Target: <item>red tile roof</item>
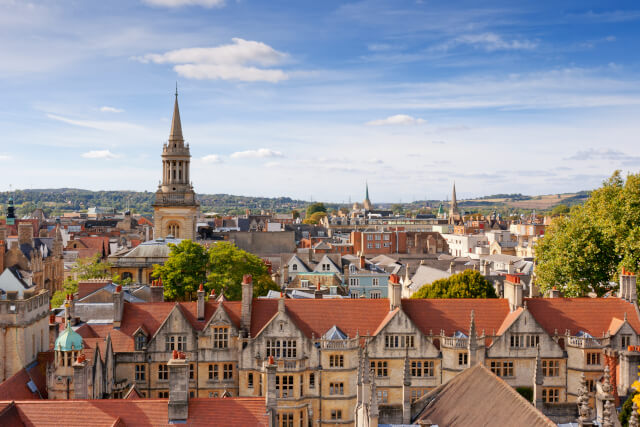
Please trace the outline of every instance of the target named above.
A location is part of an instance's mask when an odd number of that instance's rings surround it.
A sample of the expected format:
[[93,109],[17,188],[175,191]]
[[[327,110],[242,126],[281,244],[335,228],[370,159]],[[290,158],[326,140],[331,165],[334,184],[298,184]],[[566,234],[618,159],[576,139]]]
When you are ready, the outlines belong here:
[[[355,337],[357,332],[361,335],[374,333],[389,312],[389,300],[383,299],[286,299],[285,304],[287,314],[307,337],[320,337],[334,325],[338,326],[344,333],[351,337]],[[253,301],[252,315],[251,336],[256,336],[277,311],[277,300],[261,299]]]
[[525,299],[528,308],[536,319],[549,334],[554,335],[556,328],[559,335],[563,335],[567,329],[573,336],[580,331],[587,332],[596,338],[600,337],[609,330],[614,318],[623,319],[627,315],[628,321],[636,332],[640,334],[640,320],[633,304],[611,296],[610,298],[531,298]]
[[[39,399],[47,399],[46,380],[46,357],[42,363],[39,361],[34,362],[27,367],[22,369],[12,376],[0,384],[0,400],[16,400]],[[32,393],[26,383],[32,380],[38,391]]]
[[[22,424],[37,427],[64,425],[68,427],[101,426],[168,426],[168,401],[164,399],[108,399],[104,400],[57,400],[35,401],[15,401]],[[187,426],[267,426],[268,422],[264,398],[226,398],[206,399],[197,398],[189,400]],[[0,417],[0,425],[7,425],[8,417]],[[0,402],[1,408],[10,402]]]
[[440,330],[444,330],[446,335],[450,336],[458,330],[468,335],[472,310],[474,310],[477,334],[481,336],[483,329],[488,336],[498,330],[509,313],[508,303],[506,299],[407,299],[402,301],[403,310],[413,321],[423,334],[429,335],[432,331],[434,335],[440,334]]
[[103,281],[89,281],[91,282],[83,281],[79,281],[78,286],[77,299],[80,299],[108,285],[112,281],[108,280]]

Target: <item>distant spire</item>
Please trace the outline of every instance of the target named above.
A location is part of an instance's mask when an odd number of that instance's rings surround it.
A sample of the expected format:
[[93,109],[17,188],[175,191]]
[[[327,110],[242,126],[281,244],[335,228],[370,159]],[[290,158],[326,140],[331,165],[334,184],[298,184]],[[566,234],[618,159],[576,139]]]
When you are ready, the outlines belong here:
[[454,180],[453,186],[451,204],[451,206],[453,210],[457,210],[458,206],[457,205],[457,198],[456,191],[455,182]]
[[363,203],[363,206],[366,211],[367,209],[367,211],[372,209],[372,205],[369,196],[368,182],[366,180],[365,185],[366,183],[366,188],[365,199]]
[[176,83],[176,89],[173,115],[170,133],[169,137],[169,141],[182,142],[184,141],[182,133],[181,123],[178,103],[178,99],[177,82]]

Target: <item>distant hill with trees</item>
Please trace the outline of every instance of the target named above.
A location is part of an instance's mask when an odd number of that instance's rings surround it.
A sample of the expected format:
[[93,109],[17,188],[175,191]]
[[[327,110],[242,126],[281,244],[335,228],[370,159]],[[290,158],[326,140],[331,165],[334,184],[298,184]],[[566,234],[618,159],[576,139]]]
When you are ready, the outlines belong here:
[[[152,204],[155,193],[147,191],[142,192],[130,191],[94,191],[71,188],[39,189],[17,190],[10,192],[0,192],[0,210],[2,214],[10,196],[13,196],[18,217],[31,213],[37,207],[42,208],[47,215],[59,215],[65,212],[78,211],[85,211],[90,207],[109,207],[121,212],[128,208],[133,212],[147,215],[153,212]],[[495,211],[507,216],[517,213],[528,213],[535,209],[537,213],[551,212],[554,207],[561,204],[569,207],[582,204],[589,197],[589,190],[576,193],[530,196],[519,194],[496,194],[470,200],[458,200],[458,206],[469,214],[479,213],[486,214]],[[243,214],[247,209],[255,214],[263,210],[277,213],[306,212],[308,207],[322,205],[325,212],[331,214],[342,208],[348,212],[352,206],[336,203],[317,203],[285,197],[268,198],[264,197],[240,196],[225,194],[197,194],[204,212],[214,212],[225,215]],[[374,203],[376,207],[392,210],[399,214],[434,213],[441,202],[446,207],[448,202],[436,200],[422,200],[409,203]]]

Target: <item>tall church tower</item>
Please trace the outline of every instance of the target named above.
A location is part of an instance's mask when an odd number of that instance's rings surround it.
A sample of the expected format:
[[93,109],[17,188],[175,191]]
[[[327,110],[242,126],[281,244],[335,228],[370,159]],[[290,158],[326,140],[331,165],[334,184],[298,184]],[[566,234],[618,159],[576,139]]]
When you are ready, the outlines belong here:
[[157,190],[154,205],[154,238],[171,236],[184,239],[195,239],[197,219],[199,215],[199,205],[190,180],[190,155],[189,144],[185,145],[181,125],[178,103],[178,94],[176,89],[173,116],[168,142],[163,145],[162,158],[163,169],[162,180]]

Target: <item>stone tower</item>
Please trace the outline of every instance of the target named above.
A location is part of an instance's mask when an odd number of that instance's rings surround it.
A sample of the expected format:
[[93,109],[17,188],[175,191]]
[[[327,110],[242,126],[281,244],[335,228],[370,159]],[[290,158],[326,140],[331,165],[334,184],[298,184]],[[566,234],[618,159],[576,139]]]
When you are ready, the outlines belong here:
[[163,170],[162,179],[157,191],[154,204],[154,238],[171,236],[184,239],[196,239],[196,225],[199,212],[199,205],[190,180],[190,155],[189,144],[185,145],[181,125],[178,103],[178,94],[176,88],[173,116],[168,142],[163,146],[162,157]]

